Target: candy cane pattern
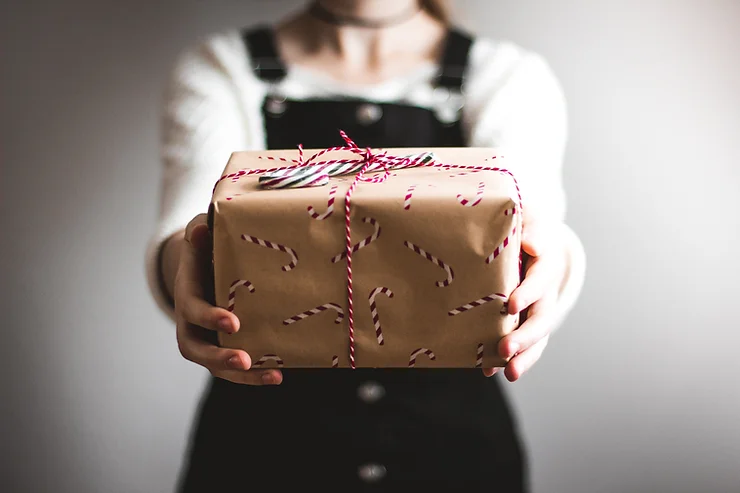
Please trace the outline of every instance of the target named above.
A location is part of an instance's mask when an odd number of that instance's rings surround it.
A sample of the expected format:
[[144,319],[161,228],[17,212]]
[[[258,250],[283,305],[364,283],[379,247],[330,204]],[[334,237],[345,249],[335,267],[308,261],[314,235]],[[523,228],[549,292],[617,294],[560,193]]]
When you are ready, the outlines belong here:
[[500,245],[496,247],[492,253],[485,259],[485,263],[489,264],[499,256],[502,252],[508,245],[510,241],[510,238],[514,236],[516,232],[516,228],[515,226],[510,235],[506,237]]
[[341,323],[344,317],[344,311],[342,307],[335,303],[327,303],[289,318],[283,321],[283,325],[288,325],[304,319],[310,316],[315,315],[322,312],[330,309],[336,311],[338,315],[334,322],[337,324]]
[[296,267],[298,260],[297,253],[292,249],[283,245],[275,243],[252,236],[242,234],[241,238],[246,241],[257,244],[261,246],[284,252],[289,254],[291,258],[291,262],[281,268],[284,271],[289,271]]
[[447,274],[447,278],[442,281],[437,281],[436,284],[439,287],[444,287],[450,285],[454,278],[454,273],[452,268],[436,257],[432,255],[416,245],[407,241],[404,241],[404,245],[421,256],[427,259],[444,270]]
[[375,299],[378,294],[386,294],[390,299],[394,296],[393,292],[389,289],[384,287],[378,287],[371,291],[369,297],[369,301],[371,312],[371,314],[376,333],[376,337],[379,345],[384,345],[384,340],[383,335],[376,304]]
[[[416,184],[413,184],[408,187],[405,197],[404,204],[404,210],[409,210],[411,205],[411,201],[413,194],[413,193],[417,186]],[[427,187],[431,187],[434,188],[434,185],[430,184],[426,184]]]
[[332,368],[338,368],[339,364],[339,359],[337,355],[334,355],[332,359]]
[[459,177],[460,176],[464,176],[481,172],[483,170],[471,170],[473,171],[469,171],[459,172],[448,176],[451,178]]
[[416,187],[417,186],[413,184],[408,187],[405,197],[404,204],[404,210],[409,210],[410,208],[412,195]]
[[448,316],[453,316],[469,310],[476,307],[492,301],[497,300],[503,301],[503,306],[501,310],[502,315],[507,313],[507,306],[508,300],[506,296],[499,293],[495,293],[490,295],[471,302],[458,307],[448,312]]
[[259,367],[263,366],[266,362],[271,361],[275,361],[278,367],[282,368],[284,364],[283,360],[278,355],[274,354],[267,354],[263,356],[257,361],[253,365],[253,367]]
[[508,216],[509,215],[515,215],[517,211],[516,206],[513,207],[504,211],[504,215]]
[[436,355],[429,349],[423,348],[419,348],[411,353],[408,365],[409,368],[413,368],[416,363],[416,358],[421,354],[426,354],[432,361],[436,360]]
[[327,209],[323,214],[318,214],[312,206],[308,206],[307,210],[309,214],[313,219],[322,220],[327,218],[332,215],[334,206],[335,196],[338,186],[333,184],[329,192],[329,198],[327,204]]
[[482,367],[483,359],[483,355],[484,345],[480,342],[477,347],[477,351],[476,368],[478,368]]
[[482,199],[485,186],[485,182],[480,181],[478,185],[477,192],[473,200],[467,200],[460,194],[457,195],[457,198],[461,205],[468,207],[472,207],[478,205]]
[[230,286],[228,301],[228,305],[227,310],[233,312],[234,310],[235,304],[236,290],[238,287],[245,286],[249,292],[254,292],[255,288],[251,282],[247,280],[235,280]]
[[[366,218],[363,218],[363,222],[369,223],[374,226],[375,230],[373,234],[364,239],[352,247],[352,252],[353,254],[359,250],[359,249],[363,248],[374,241],[378,238],[381,232],[380,226],[376,220],[367,216]],[[346,257],[346,250],[332,258],[331,262],[335,264]]]

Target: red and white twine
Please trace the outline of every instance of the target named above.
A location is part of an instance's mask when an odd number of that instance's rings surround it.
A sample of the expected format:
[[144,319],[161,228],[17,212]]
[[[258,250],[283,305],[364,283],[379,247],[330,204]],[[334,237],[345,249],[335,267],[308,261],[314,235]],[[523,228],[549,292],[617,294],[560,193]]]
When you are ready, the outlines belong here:
[[[362,149],[341,130],[340,134],[346,145],[323,149],[306,159],[302,147],[298,146],[298,159],[291,160],[270,156],[262,158],[269,160],[285,162],[286,166],[262,169],[242,169],[223,175],[214,185],[214,193],[221,181],[228,180],[235,182],[245,176],[260,175],[262,183],[266,183],[265,188],[278,188],[289,183],[293,186],[319,186],[328,182],[328,176],[356,173],[352,182],[345,195],[345,250],[347,281],[348,331],[350,366],[355,370],[354,303],[352,268],[352,254],[371,241],[368,237],[353,248],[351,237],[351,197],[360,182],[381,183],[391,175],[390,169],[394,170],[417,167],[430,167],[445,171],[453,169],[469,172],[486,171],[503,173],[511,177],[518,195],[518,212],[522,214],[522,202],[520,189],[517,180],[509,170],[503,168],[490,166],[474,166],[439,163],[427,154],[403,157],[389,156],[387,150],[374,154],[370,148]],[[291,262],[282,268],[289,271],[296,266],[298,258],[294,251],[282,245],[274,244],[245,234],[242,238],[266,247],[282,251],[291,255]],[[357,159],[348,159],[317,161],[320,157],[335,151],[348,151],[357,155]],[[491,295],[453,310],[448,314],[453,315],[495,299],[501,299],[499,295]],[[413,367],[419,354],[426,354],[430,359],[435,360],[434,353],[427,349],[421,348],[413,353],[408,366]],[[363,177],[367,172],[383,171],[383,173],[369,178]],[[375,222],[376,229],[375,238],[379,235],[379,226]],[[302,173],[308,166],[313,172]],[[520,265],[523,257],[520,249]],[[278,358],[274,355],[265,355],[271,357]]]

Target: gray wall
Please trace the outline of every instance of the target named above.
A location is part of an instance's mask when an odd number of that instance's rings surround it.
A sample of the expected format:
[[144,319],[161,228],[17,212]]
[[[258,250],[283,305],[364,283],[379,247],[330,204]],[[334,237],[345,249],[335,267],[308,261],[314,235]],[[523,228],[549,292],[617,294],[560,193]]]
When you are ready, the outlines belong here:
[[[610,492],[740,492],[740,437],[738,273],[740,154],[740,2],[683,0],[457,1],[460,22],[484,34],[507,37],[544,54],[560,76],[569,99],[572,130],[566,170],[571,224],[581,235],[589,255],[588,279],[579,305],[534,370],[517,384],[507,385],[531,447],[534,481],[537,493]],[[181,48],[213,30],[270,19],[296,5],[296,1],[69,1],[4,2],[0,15],[2,206],[2,313],[7,314],[0,346],[2,490],[14,492],[168,492],[174,483],[206,373],[178,356],[172,326],[156,309],[145,287],[143,249],[154,222],[158,188],[157,135],[158,99],[167,67]]]

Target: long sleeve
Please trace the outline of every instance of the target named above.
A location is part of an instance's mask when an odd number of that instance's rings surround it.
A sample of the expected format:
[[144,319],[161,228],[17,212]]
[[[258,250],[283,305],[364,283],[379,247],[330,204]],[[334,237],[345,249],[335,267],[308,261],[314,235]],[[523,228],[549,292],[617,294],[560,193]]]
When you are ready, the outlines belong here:
[[146,270],[149,287],[158,306],[169,316],[173,317],[173,307],[162,287],[159,256],[163,243],[174,233],[186,227],[187,223],[198,214],[207,212],[213,187],[233,151],[250,149],[259,144],[259,133],[253,130],[262,125],[250,113],[259,114],[254,107],[261,98],[259,85],[245,80],[246,55],[237,37],[220,35],[212,37],[182,54],[177,61],[166,84],[162,111],[160,201],[156,230],[150,240],[146,254]]
[[501,148],[504,158],[504,166],[512,170],[520,183],[526,215],[558,225],[566,247],[566,276],[560,288],[558,303],[559,317],[554,328],[560,325],[576,302],[584,283],[586,258],[582,243],[576,234],[566,223],[567,204],[562,175],[564,157],[568,136],[568,118],[564,93],[548,64],[539,56],[508,43],[493,43],[484,39],[476,44],[471,54],[471,79],[468,84],[465,121],[470,146]]

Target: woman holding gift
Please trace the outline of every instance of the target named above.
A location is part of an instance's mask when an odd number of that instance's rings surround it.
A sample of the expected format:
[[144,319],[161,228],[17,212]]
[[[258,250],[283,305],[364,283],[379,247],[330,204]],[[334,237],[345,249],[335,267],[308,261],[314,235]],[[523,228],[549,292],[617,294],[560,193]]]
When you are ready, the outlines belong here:
[[508,362],[502,373],[513,382],[535,363],[581,291],[585,259],[579,240],[565,224],[565,201],[561,174],[567,127],[564,98],[556,80],[542,58],[508,42],[472,37],[449,24],[443,2],[430,0],[322,0],[273,27],[253,27],[216,34],[183,55],[173,71],[164,107],[163,160],[163,196],[159,226],[147,255],[149,279],[156,301],[176,321],[178,346],[184,357],[208,369],[213,376],[198,417],[181,488],[184,493],[268,487],[268,491],[292,491],[292,486],[341,492],[366,490],[527,491],[527,467],[516,427],[497,378],[490,378],[497,370],[449,370],[427,373],[398,370],[255,370],[249,353],[219,347],[213,343],[215,331],[237,332],[244,324],[231,312],[206,302],[205,274],[210,254],[203,210],[232,150],[320,148],[342,145],[337,129],[344,129],[361,147],[503,147],[517,150],[527,165],[516,173],[527,192],[523,247],[528,256],[525,279],[509,299],[509,313],[528,313],[521,327],[502,340],[498,351]]

